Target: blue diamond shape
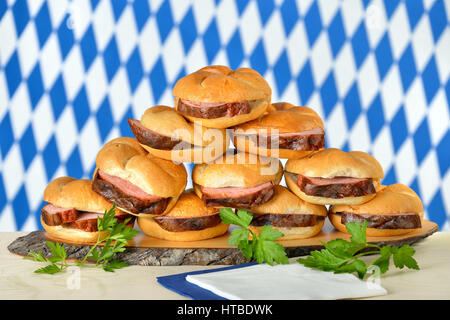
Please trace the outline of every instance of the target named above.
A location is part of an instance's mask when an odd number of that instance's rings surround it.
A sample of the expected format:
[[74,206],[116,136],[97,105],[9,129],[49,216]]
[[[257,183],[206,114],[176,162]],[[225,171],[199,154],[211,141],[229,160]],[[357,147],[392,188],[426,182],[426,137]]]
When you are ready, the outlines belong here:
[[67,100],[62,76],[60,73],[60,75],[54,84],[50,91],[50,94],[51,104],[55,120],[58,120],[65,107],[67,103]]
[[81,159],[78,147],[75,147],[72,152],[67,161],[66,165],[66,169],[69,176],[78,179],[82,178],[83,174],[83,171]]
[[44,90],[40,69],[40,67],[39,63],[36,63],[35,66],[30,74],[29,78],[27,79],[27,83],[29,95],[32,107],[34,111],[34,109],[38,103],[44,92]]
[[336,87],[334,76],[332,72],[330,72],[324,83],[320,89],[320,93],[323,107],[326,118],[327,118],[335,106],[338,100],[338,96],[337,92]]
[[263,26],[266,24],[269,18],[273,12],[274,10],[275,5],[273,0],[257,0],[257,4],[261,20]]
[[439,143],[436,148],[437,155],[440,171],[442,177],[446,174],[450,167],[450,131],[447,131],[446,135],[443,137]]
[[135,17],[136,24],[139,32],[141,31],[150,16],[150,10],[149,6],[148,1],[134,1],[133,4],[133,10]]
[[174,24],[170,4],[170,2],[166,0],[161,6],[158,11],[156,15],[156,19],[162,43],[164,43],[168,35],[172,29]]
[[410,185],[409,187],[416,193],[417,193],[418,196],[421,197],[420,189],[419,187],[418,178],[416,177]]
[[0,123],[0,149],[3,160],[4,159],[8,153],[13,144],[14,140],[14,135],[12,129],[10,117],[10,116],[8,112],[3,118]]
[[375,55],[378,67],[379,74],[381,79],[382,81],[390,68],[393,62],[393,58],[392,56],[391,49],[389,41],[388,33],[386,32],[375,50]]
[[297,22],[299,18],[299,16],[297,6],[295,0],[285,0],[281,6],[280,10],[282,18],[282,20],[285,32],[285,33],[288,37]]
[[208,60],[208,63],[212,63],[216,55],[220,49],[221,45],[220,39],[217,28],[216,21],[217,20],[213,19],[203,35],[203,38],[204,46]]
[[432,57],[427,65],[424,70],[422,76],[422,80],[425,91],[426,98],[428,103],[430,103],[434,97],[438,90],[440,86],[440,83],[436,65],[434,56]]
[[311,69],[310,62],[308,61],[300,72],[297,79],[297,84],[300,95],[301,104],[306,105],[315,88]]
[[90,115],[90,110],[85,87],[83,86],[79,91],[73,102],[73,108],[78,131],[81,131],[84,126],[86,123]]
[[17,229],[20,230],[23,226],[30,212],[26,191],[24,186],[23,184],[19,191],[16,195],[12,202],[12,207],[14,212],[14,216],[16,221]]
[[55,136],[52,136],[52,137],[47,144],[43,151],[43,159],[46,172],[48,180],[49,179],[51,179],[56,171],[60,163],[59,153],[57,147],[56,143]]
[[348,92],[343,101],[344,108],[345,114],[347,120],[348,128],[352,128],[355,122],[359,116],[361,112],[361,107],[358,89],[355,82],[351,88]]
[[41,48],[42,48],[52,31],[52,26],[49,12],[47,2],[46,3],[45,1],[35,18],[35,24],[38,36],[39,41]]
[[249,0],[238,0],[240,1],[236,1],[236,5],[239,13],[239,15],[241,15],[247,6],[249,2]]
[[57,31],[59,45],[63,59],[64,60],[72,48],[74,43],[74,36],[72,30],[67,27],[67,20],[70,19],[70,15],[67,14],[60,25]]
[[240,64],[244,58],[244,54],[240,36],[239,31],[237,28],[236,30],[229,42],[226,48],[227,55],[230,66],[230,68],[234,69],[238,68]]
[[382,184],[385,185],[390,185],[398,182],[397,181],[397,180],[394,167],[395,166],[391,166],[391,167],[387,173],[382,181]]
[[369,126],[369,130],[371,135],[371,139],[374,140],[383,127],[385,122],[381,99],[379,94],[378,94],[375,99],[374,99],[367,112],[367,117]]
[[128,0],[113,0],[115,1],[111,1],[111,2],[113,9],[114,16],[116,21],[119,19],[125,8]]
[[144,74],[139,52],[138,47],[136,47],[134,51],[132,53],[126,65],[126,68],[129,82],[131,90],[134,93],[138,85],[142,79]]
[[450,77],[445,87],[446,96],[447,100],[447,105],[449,109],[450,112]]
[[411,43],[401,56],[398,64],[404,92],[407,92],[416,75],[416,69]]
[[120,132],[122,137],[134,137],[133,132],[132,132],[127,120],[133,118],[133,114],[132,109],[133,108],[129,107],[125,115],[122,119],[119,125]]
[[320,33],[322,29],[322,23],[321,19],[317,2],[313,2],[313,3],[306,14],[305,19],[305,25],[308,38],[311,48],[314,44]]
[[384,0],[384,4],[386,12],[388,18],[389,20],[400,2],[400,0]]
[[357,69],[359,69],[362,64],[367,56],[370,50],[368,39],[366,31],[364,22],[361,22],[357,30],[355,32],[352,39],[351,40],[352,48],[354,56]]
[[89,28],[86,32],[81,40],[80,44],[82,56],[86,72],[89,69],[97,54],[97,46],[96,46],[94,34],[92,25],[91,24]]
[[277,89],[278,95],[282,96],[285,90],[291,79],[291,74],[288,59],[286,52],[285,50],[281,55],[277,62],[275,64],[273,70],[274,72]]
[[406,0],[405,3],[410,24],[411,30],[414,30],[424,11],[422,0]]
[[180,24],[179,30],[180,30],[182,40],[185,53],[188,53],[192,46],[197,36],[197,32],[192,6],[190,9],[183,19]]
[[[2,19],[7,9],[7,4],[6,0],[2,0],[1,2],[0,0],[0,19]],[[0,213],[2,208],[3,207],[0,207]]]
[[397,112],[395,116],[393,118],[390,124],[391,133],[394,150],[397,152],[407,137],[408,135],[408,130],[403,105]]
[[7,200],[6,196],[5,189],[3,182],[3,178],[1,172],[0,173],[0,211],[1,213],[3,209],[6,204]]
[[431,149],[431,143],[429,130],[428,125],[427,118],[425,117],[414,134],[413,136],[414,146],[415,146],[416,158],[418,162],[419,165]]
[[167,82],[164,70],[162,58],[160,57],[154,67],[150,74],[150,81],[154,99],[155,102],[158,102],[165,90],[167,86]]
[[26,171],[36,155],[37,151],[35,143],[35,139],[33,133],[32,127],[30,124],[20,140],[19,144],[24,167]]
[[103,54],[103,58],[105,67],[106,74],[110,82],[116,73],[120,65],[120,60],[117,46],[116,42],[115,37],[112,37],[105,50]]
[[106,141],[105,140],[109,134],[114,124],[114,121],[108,97],[105,97],[97,112],[96,119],[98,124],[102,124],[98,126],[100,134],[102,141]]
[[264,46],[262,40],[262,38],[258,43],[251,55],[250,57],[250,61],[251,67],[257,71],[262,75],[264,75],[268,67],[267,58],[264,50]]
[[438,190],[438,191],[428,206],[427,210],[428,214],[428,218],[432,221],[438,224],[438,225],[441,229],[445,223],[447,219],[446,211],[444,205],[441,190]]
[[20,66],[19,63],[17,51],[16,50],[6,65],[5,70],[6,77],[9,96],[12,97],[20,84],[22,79]]
[[429,12],[429,16],[434,39],[435,42],[437,42],[440,36],[448,23],[448,19],[446,15],[446,10],[444,5],[444,1],[440,0],[439,0],[435,2],[433,6]]
[[19,38],[28,23],[30,19],[28,8],[26,0],[17,0],[14,4],[12,8],[12,11],[15,23],[17,34]]
[[37,230],[43,230],[43,227],[40,222],[41,213],[41,209],[44,205],[45,207],[46,202],[42,201],[41,201],[40,205],[39,205],[37,210],[35,210],[33,214],[37,224]]
[[91,4],[92,11],[93,10],[95,10],[97,6],[100,1],[101,0],[90,0]]
[[345,31],[340,11],[338,11],[338,12],[333,19],[330,24],[328,29],[329,37],[330,42],[333,55],[333,57],[336,57],[345,42],[346,38]]

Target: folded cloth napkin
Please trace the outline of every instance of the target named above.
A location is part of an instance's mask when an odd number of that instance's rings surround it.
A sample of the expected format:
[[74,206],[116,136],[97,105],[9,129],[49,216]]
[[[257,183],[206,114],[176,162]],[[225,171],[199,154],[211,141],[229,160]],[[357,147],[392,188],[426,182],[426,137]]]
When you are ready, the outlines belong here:
[[264,264],[199,274],[190,274],[185,277],[187,281],[209,291],[218,296],[233,300],[293,300],[361,298],[388,294],[386,290],[377,283],[362,281],[352,274],[336,274],[307,268],[299,263],[271,266]]

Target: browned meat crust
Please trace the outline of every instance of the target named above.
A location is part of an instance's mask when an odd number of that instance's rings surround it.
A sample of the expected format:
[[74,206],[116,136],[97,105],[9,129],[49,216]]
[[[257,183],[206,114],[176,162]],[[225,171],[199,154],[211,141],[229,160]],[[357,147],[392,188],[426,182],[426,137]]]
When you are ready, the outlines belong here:
[[203,193],[202,199],[207,206],[212,207],[220,207],[243,208],[248,208],[258,206],[271,200],[274,194],[274,188],[272,184],[265,188],[250,195],[240,197],[226,198],[211,198],[207,195]]
[[216,226],[221,223],[221,219],[219,213],[215,213],[215,214],[197,217],[178,217],[162,216],[154,218],[155,222],[162,228],[165,230],[173,232],[192,231],[201,230],[212,227]]
[[321,216],[314,215],[300,214],[263,214],[253,213],[253,219],[251,223],[252,226],[258,226],[271,225],[277,227],[284,227],[288,228],[299,227],[306,227],[315,226],[318,222],[323,221],[325,217]]
[[299,150],[306,151],[314,151],[318,150],[323,149],[325,145],[325,141],[324,134],[314,134],[300,135],[285,137],[280,137],[276,135],[269,136],[265,135],[252,134],[250,135],[235,135],[238,137],[243,137],[243,138],[251,141],[255,145],[259,147],[267,149],[271,149],[273,144],[275,149],[277,138],[278,140],[278,148],[281,149]]
[[180,99],[179,98],[177,110],[182,114],[188,116],[199,118],[208,119],[214,119],[224,117],[232,117],[238,115],[245,114],[249,114],[251,110],[250,106],[248,101],[244,101],[225,103],[215,106],[193,106],[184,100]]
[[47,207],[50,204],[46,204],[41,210],[43,220],[46,224],[50,226],[54,226],[75,221],[78,217],[78,211],[73,208],[69,208],[65,211],[62,211],[52,214],[47,211]]
[[367,220],[368,224],[368,227],[378,229],[412,229],[421,228],[421,222],[419,214],[407,214],[385,215],[377,215],[359,214],[344,212],[339,212],[335,214],[341,215],[341,223],[344,224],[348,222],[358,222],[362,223]]

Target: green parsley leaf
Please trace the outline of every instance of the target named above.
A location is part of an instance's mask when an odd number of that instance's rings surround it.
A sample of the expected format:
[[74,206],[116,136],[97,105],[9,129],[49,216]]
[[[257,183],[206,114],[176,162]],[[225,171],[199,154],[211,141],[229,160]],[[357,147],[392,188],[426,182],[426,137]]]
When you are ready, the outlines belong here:
[[349,222],[345,224],[347,231],[351,236],[351,242],[362,246],[362,248],[366,247],[367,244],[366,239],[366,231],[368,224],[369,223],[365,220],[362,225],[358,222]]
[[357,272],[359,278],[362,280],[367,272],[367,266],[365,262],[359,259],[357,259],[352,262],[348,264],[343,265],[339,267],[335,270],[335,273],[350,273]]
[[62,269],[55,264],[51,264],[44,267],[38,269],[33,272],[37,273],[54,274],[55,274],[61,271]]
[[412,257],[416,250],[408,245],[403,245],[403,246],[399,248],[395,248],[393,251],[393,257],[394,265],[398,268],[409,267],[407,268],[418,270],[420,269],[418,265],[416,260]]
[[252,219],[252,214],[247,212],[244,210],[238,210],[238,214],[235,214],[232,209],[228,208],[222,208],[224,209],[219,209],[219,214],[224,224],[233,224],[239,226],[243,228],[247,228],[249,225]]
[[380,273],[383,274],[387,272],[389,268],[390,262],[390,258],[392,254],[391,248],[389,245],[385,245],[387,246],[382,247],[379,252],[380,253],[380,257],[375,260],[372,264],[378,266],[380,269]]
[[250,231],[247,229],[234,229],[231,233],[228,240],[228,244],[233,245],[238,245],[242,242],[240,241],[247,243],[247,245],[249,241],[249,237]]
[[115,259],[106,264],[103,265],[103,270],[107,271],[108,272],[113,272],[117,269],[120,269],[124,267],[128,266],[128,264],[124,262],[117,259]]

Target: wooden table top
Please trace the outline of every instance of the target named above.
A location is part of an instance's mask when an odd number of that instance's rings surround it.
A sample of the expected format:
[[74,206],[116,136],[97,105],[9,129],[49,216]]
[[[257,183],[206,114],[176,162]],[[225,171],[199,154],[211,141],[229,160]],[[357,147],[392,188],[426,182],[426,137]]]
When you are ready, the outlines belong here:
[[[72,289],[68,283],[71,273],[65,272],[56,275],[36,274],[32,272],[43,264],[26,260],[9,252],[6,247],[15,239],[26,234],[26,232],[0,232],[0,289],[0,299],[162,299],[188,299],[169,290],[157,283],[156,277],[199,270],[218,268],[222,266],[130,266],[112,273],[106,272],[100,269],[88,268],[81,268],[80,289]],[[415,258],[422,270],[397,269],[392,266],[388,272],[381,277],[381,285],[387,289],[388,295],[372,299],[450,299],[450,232],[437,232],[431,236],[413,245],[416,250]],[[292,257],[291,262],[296,260]]]

